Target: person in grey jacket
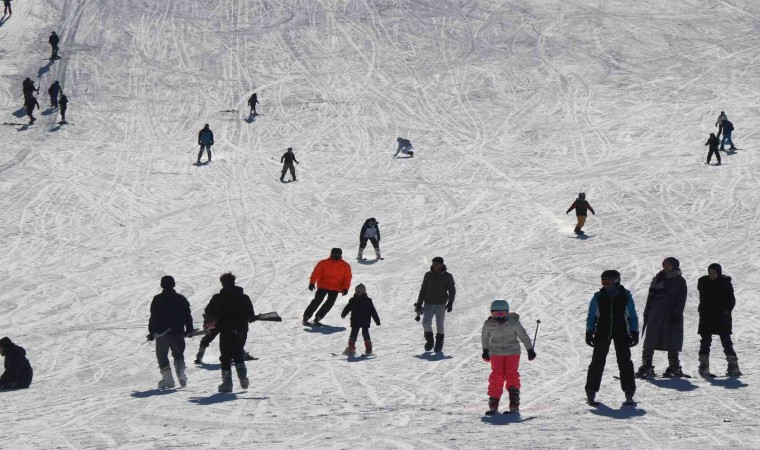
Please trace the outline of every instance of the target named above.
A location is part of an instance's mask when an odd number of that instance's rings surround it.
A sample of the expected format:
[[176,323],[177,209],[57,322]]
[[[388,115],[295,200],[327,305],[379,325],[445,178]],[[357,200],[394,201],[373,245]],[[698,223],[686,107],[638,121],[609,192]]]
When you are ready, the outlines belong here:
[[718,127],[718,130],[717,136],[719,139],[723,130],[723,122],[728,119],[726,113],[725,115],[725,111],[721,111],[721,112],[716,121],[715,126]]
[[[454,278],[447,270],[442,257],[435,257],[432,261],[430,271],[425,274],[423,280],[415,307],[415,312],[423,312],[423,322],[424,336],[426,341],[425,352],[432,349],[436,352],[441,352],[443,347],[445,314],[452,311],[456,293]],[[436,320],[436,333],[434,344],[432,322],[434,316]]]

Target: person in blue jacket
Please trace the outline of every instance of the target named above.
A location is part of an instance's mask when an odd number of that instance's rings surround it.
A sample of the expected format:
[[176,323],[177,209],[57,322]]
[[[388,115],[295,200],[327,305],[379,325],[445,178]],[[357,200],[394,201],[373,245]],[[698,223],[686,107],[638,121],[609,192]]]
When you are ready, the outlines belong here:
[[721,141],[720,151],[724,151],[724,147],[726,143],[730,144],[729,152],[736,149],[732,140],[732,134],[734,127],[732,123],[727,119],[722,122],[723,128],[723,137]]
[[639,325],[634,303],[631,293],[620,284],[620,273],[615,270],[605,270],[601,276],[602,287],[593,297],[589,305],[586,327],[586,344],[594,348],[593,355],[588,370],[585,388],[587,399],[590,404],[595,403],[595,395],[599,390],[607,356],[610,344],[614,341],[621,386],[626,398],[626,403],[633,403],[633,398],[636,388],[630,348],[638,344],[639,340]]
[[197,163],[200,164],[201,160],[204,150],[206,150],[208,158],[208,162],[212,161],[211,160],[211,148],[214,144],[214,136],[212,130],[210,130],[209,124],[205,124],[204,128],[199,132],[198,138],[198,142],[200,149],[198,156]]

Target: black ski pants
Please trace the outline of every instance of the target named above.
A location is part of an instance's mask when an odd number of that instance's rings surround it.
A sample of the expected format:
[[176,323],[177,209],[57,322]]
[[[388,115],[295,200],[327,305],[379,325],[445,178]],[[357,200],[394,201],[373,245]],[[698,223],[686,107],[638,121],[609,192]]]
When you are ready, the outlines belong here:
[[714,149],[710,149],[707,156],[707,162],[709,165],[712,156],[713,154],[716,156],[718,163],[721,163],[721,157],[718,149],[716,148]]
[[[719,335],[723,348],[725,356],[735,356],[736,354],[733,345],[730,333],[724,333]],[[712,334],[702,334],[701,338],[699,354],[709,354],[712,341]]]
[[60,108],[61,120],[62,122],[66,122],[66,107],[62,107]]
[[198,161],[199,163],[203,154],[204,150],[206,150],[209,162],[211,159],[211,145],[207,145],[201,144],[200,146],[200,150],[198,156]]
[[12,15],[12,11],[11,4],[10,0],[4,0],[4,14],[7,14]]
[[57,94],[55,95],[51,95],[50,98],[51,103],[51,107],[56,108],[60,107],[59,106],[58,101],[58,96]]
[[285,163],[283,166],[280,180],[283,181],[286,174],[289,170],[292,180],[292,181],[296,181],[295,168],[293,164],[294,163]]
[[238,329],[236,330],[223,330],[219,332],[220,363],[222,371],[231,371],[231,366],[233,360],[235,364],[245,363],[245,354],[244,347],[247,336],[247,330]]
[[219,329],[213,328],[215,329],[208,330],[206,336],[205,334],[201,340],[200,346],[203,347],[208,347],[211,343],[216,338],[219,333]]
[[373,238],[368,238],[362,237],[360,240],[360,249],[365,249],[367,245],[367,243],[368,239],[371,243],[374,249],[379,249],[379,243],[377,239]]
[[52,52],[51,59],[54,59],[58,57],[59,46],[56,44],[52,44],[51,42],[51,50]]
[[[592,359],[588,368],[587,379],[585,387],[586,391],[598,392],[600,387],[605,365],[611,342],[608,337],[602,337],[594,339],[594,347]],[[614,339],[614,343],[622,390],[627,393],[634,393],[636,389],[634,374],[634,368],[631,358],[631,353],[629,345],[630,341],[628,337],[620,337]]]
[[365,342],[370,342],[371,340],[369,331],[369,327],[353,327],[352,325],[349,338],[349,342],[356,342],[359,332],[361,331],[363,338]]
[[318,289],[313,300],[309,304],[304,313],[304,320],[310,319],[311,317],[326,297],[328,298],[316,314],[315,318],[320,321],[332,308],[337,298],[339,292],[325,289]]

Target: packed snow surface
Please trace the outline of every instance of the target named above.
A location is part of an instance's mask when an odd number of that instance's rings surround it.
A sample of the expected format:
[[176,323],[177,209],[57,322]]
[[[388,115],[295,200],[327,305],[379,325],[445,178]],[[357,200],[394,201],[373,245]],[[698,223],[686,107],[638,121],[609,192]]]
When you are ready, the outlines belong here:
[[[0,100],[7,125],[0,127],[1,332],[26,348],[36,374],[31,389],[2,393],[1,448],[462,448],[688,448],[760,446],[758,363],[760,191],[757,156],[760,2],[741,0],[322,0],[18,0],[0,27]],[[715,261],[735,280],[734,336],[743,378],[639,381],[635,407],[623,407],[613,349],[598,398],[607,405],[594,410],[583,402],[585,375],[592,351],[583,341],[586,310],[604,269],[619,269],[642,314],[649,282],[666,256],[679,257],[689,288],[682,359],[685,372],[696,375],[698,349],[696,280]],[[144,345],[150,302],[164,273],[174,275],[198,322],[224,271],[235,273],[259,312],[279,311],[284,323],[253,323],[246,348],[260,360],[248,363],[251,389],[224,396],[216,393],[220,378],[215,341],[202,368],[191,364],[200,339],[187,341],[188,387],[160,392],[153,343]],[[338,355],[346,345],[348,321],[338,317],[348,297],[340,297],[321,331],[305,329],[299,319],[312,294],[306,289],[311,268],[338,246],[377,306],[383,326],[371,328],[377,359],[350,362]],[[481,361],[480,331],[492,299],[506,298],[531,335],[540,319],[536,361],[522,360],[522,414],[485,420],[489,366]],[[412,311],[423,274],[440,254],[457,282],[458,296],[446,323],[445,357],[423,355],[422,330]],[[43,94],[37,123],[25,126],[20,82],[27,75],[45,89],[57,78],[69,98],[68,125],[62,125]],[[721,109],[735,125],[736,153],[724,154],[722,167],[704,165],[707,138]],[[360,226],[368,216],[379,219],[385,260],[361,265],[354,259]],[[585,241],[573,235],[574,217],[564,212],[581,190],[598,213],[588,219]],[[195,167],[197,131],[208,122],[216,137],[212,164]],[[299,160],[297,183],[279,183],[279,157],[291,145]],[[392,159],[398,135],[412,140],[415,158]],[[63,60],[48,63],[50,30],[59,31]],[[713,373],[723,374],[726,362],[716,337],[711,360]],[[248,121],[245,101],[252,92],[259,93],[260,115]],[[666,356],[656,353],[656,372],[666,369]],[[633,349],[634,365],[640,364],[640,346]]]

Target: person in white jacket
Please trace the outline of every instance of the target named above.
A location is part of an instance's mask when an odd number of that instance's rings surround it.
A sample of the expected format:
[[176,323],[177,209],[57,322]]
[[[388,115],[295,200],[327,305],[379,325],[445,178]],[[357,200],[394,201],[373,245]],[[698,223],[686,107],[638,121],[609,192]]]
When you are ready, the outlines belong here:
[[509,412],[519,411],[520,398],[519,396],[521,384],[518,370],[520,357],[520,341],[526,347],[529,361],[535,359],[536,355],[529,336],[524,328],[520,323],[518,314],[509,312],[509,303],[505,300],[494,300],[491,305],[491,316],[484,323],[482,330],[482,344],[483,348],[482,359],[491,364],[492,371],[489,380],[488,390],[489,400],[489,411],[485,414],[492,415],[498,411],[498,407],[505,385],[509,393]]

